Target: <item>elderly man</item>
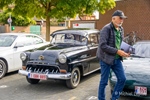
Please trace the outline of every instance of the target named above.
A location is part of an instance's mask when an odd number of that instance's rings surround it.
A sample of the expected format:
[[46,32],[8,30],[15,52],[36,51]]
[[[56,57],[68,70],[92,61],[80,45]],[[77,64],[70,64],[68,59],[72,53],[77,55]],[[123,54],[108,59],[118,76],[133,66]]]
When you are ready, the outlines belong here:
[[117,83],[113,91],[111,100],[116,100],[119,98],[120,94],[121,93],[125,83],[126,79],[123,68],[122,63],[122,57],[128,57],[129,55],[129,53],[127,53],[121,50],[120,47],[123,37],[124,32],[123,31],[123,26],[122,28],[123,21],[126,17],[127,18],[121,10],[117,10],[113,13],[112,17],[112,21],[108,24],[104,26],[100,32],[100,37],[99,46],[97,52],[97,57],[98,57],[100,61],[101,73],[101,78],[99,86],[98,96],[99,100],[105,100],[105,88],[108,82],[109,75],[110,73],[110,68],[114,72],[117,78]]

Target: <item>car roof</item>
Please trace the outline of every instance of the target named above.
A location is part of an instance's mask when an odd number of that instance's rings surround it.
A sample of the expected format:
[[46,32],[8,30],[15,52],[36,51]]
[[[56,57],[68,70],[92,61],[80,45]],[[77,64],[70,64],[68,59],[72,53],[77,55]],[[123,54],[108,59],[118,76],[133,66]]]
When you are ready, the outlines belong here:
[[80,35],[87,36],[89,34],[93,33],[97,33],[100,31],[98,29],[94,29],[82,28],[74,28],[70,29],[64,29],[55,31],[50,35],[53,36],[60,33],[68,33],[79,34],[80,32]]
[[18,36],[25,35],[34,35],[38,36],[36,34],[24,33],[0,33],[0,35],[14,35]]

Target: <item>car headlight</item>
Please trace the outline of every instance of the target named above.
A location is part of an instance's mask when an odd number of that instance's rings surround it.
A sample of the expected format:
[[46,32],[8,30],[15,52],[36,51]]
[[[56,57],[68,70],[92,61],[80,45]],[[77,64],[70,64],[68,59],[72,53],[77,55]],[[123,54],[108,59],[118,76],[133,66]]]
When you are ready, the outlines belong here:
[[20,54],[20,57],[22,61],[25,61],[27,57],[27,54],[23,52],[23,53]]
[[59,62],[62,63],[66,63],[67,58],[66,57],[64,54],[60,54],[58,57]]

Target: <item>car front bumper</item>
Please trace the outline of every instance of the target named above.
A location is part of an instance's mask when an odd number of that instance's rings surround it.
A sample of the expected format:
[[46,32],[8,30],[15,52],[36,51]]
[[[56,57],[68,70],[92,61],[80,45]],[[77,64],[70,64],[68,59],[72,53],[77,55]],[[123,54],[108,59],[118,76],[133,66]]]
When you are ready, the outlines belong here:
[[[61,79],[66,80],[71,79],[71,73],[62,74],[60,73],[58,74],[46,74],[48,79]],[[20,70],[17,72],[21,75],[27,76],[31,73],[25,70]]]

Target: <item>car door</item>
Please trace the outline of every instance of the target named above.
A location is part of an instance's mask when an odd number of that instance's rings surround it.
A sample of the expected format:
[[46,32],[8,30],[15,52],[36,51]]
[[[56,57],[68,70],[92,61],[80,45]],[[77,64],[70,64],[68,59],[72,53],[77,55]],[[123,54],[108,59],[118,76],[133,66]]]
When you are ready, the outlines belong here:
[[14,51],[13,57],[14,59],[14,65],[16,69],[20,69],[22,66],[22,62],[20,58],[20,54],[24,51],[29,50],[31,50],[35,48],[33,42],[33,37],[32,36],[25,35],[18,37],[18,39],[16,41],[16,43],[13,49]]
[[89,61],[90,65],[90,70],[88,71],[93,71],[99,69],[100,68],[98,58],[97,60],[96,54],[98,46],[98,33],[91,33],[93,34],[89,34],[88,41],[89,46],[90,50],[90,52],[91,60]]
[[6,34],[1,34],[0,37],[0,50],[1,54],[0,52],[0,58],[4,58],[6,60],[8,67],[8,72],[12,70],[13,68],[14,70],[14,62],[13,59],[14,61],[13,56],[13,48],[12,47],[14,40],[15,42],[16,36],[10,35],[8,34],[4,35]]
[[21,68],[22,64],[22,62],[20,58],[20,53],[24,51],[31,50],[35,50],[40,47],[44,45],[47,45],[48,43],[49,42],[44,42],[46,41],[41,38],[35,35],[27,34],[28,35],[21,36],[19,37],[16,43],[16,45],[14,49],[14,64],[16,68],[17,69]]

